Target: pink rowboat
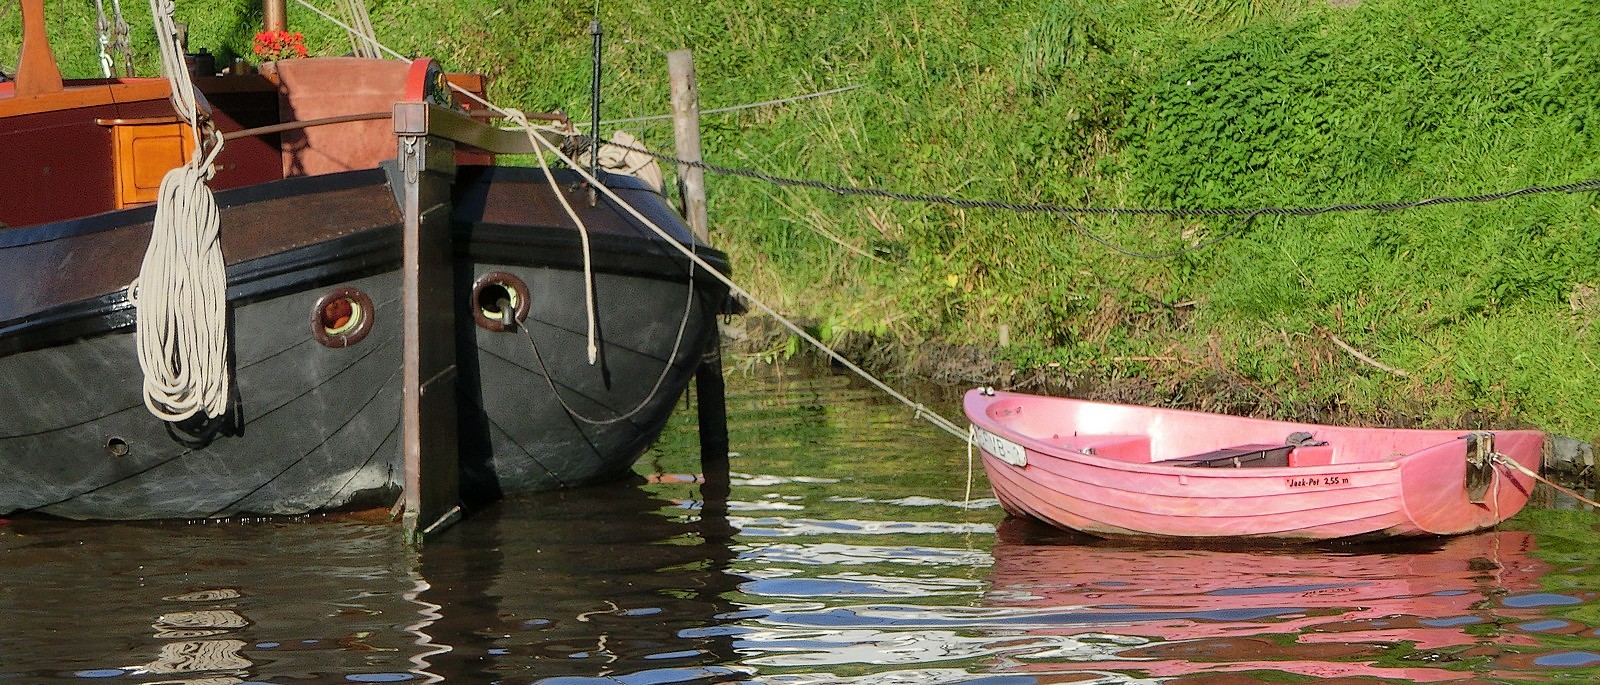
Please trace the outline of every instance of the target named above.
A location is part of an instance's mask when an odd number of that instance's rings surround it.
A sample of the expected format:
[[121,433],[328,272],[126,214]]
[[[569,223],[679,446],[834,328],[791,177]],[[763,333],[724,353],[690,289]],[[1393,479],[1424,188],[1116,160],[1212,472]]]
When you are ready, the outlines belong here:
[[1481,432],[1340,427],[1245,418],[1180,410],[1109,404],[981,389],[967,392],[964,404],[994,492],[1008,514],[1033,517],[1055,526],[1107,537],[1135,537],[1328,540],[1332,539],[1454,535],[1489,529],[1522,509],[1530,495],[1540,463],[1544,434],[1528,430]]

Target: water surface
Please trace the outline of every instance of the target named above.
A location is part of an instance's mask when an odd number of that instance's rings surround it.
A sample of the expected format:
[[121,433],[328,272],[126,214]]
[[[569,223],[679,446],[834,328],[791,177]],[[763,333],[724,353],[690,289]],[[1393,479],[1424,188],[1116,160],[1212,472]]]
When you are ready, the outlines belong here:
[[[14,520],[0,526],[0,683],[305,683],[397,682],[662,684],[677,683],[1192,683],[1592,682],[1600,678],[1600,548],[1595,545],[1597,515],[1550,497],[1495,532],[1440,541],[1361,547],[1179,548],[1108,543],[1002,517],[979,473],[968,494],[968,455],[960,443],[912,419],[908,412],[844,377],[783,367],[729,375],[734,478],[727,515],[701,515],[693,408],[684,408],[630,483],[510,500],[478,513],[417,552],[404,547],[395,525],[347,520],[128,525]],[[928,389],[916,398],[956,418],[956,393]]]

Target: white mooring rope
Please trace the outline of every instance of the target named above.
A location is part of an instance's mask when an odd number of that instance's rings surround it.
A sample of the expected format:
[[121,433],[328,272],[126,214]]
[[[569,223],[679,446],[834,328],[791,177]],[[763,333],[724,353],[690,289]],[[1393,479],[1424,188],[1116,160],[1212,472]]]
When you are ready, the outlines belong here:
[[[530,134],[537,128],[518,112],[498,106],[477,95],[451,83],[452,89],[517,123],[529,136],[536,148],[542,148],[567,165],[581,177],[634,218],[662,238],[664,242],[686,256],[692,262],[729,287],[730,291],[743,297],[798,336],[865,380],[911,409],[916,417],[969,444],[971,439],[968,432],[929,408],[908,398],[844,357],[738,285],[699,256],[692,247],[684,245],[591,175],[585,168],[542,137]],[[358,31],[304,0],[295,1],[333,23],[351,32]],[[374,36],[373,44],[386,53],[409,63],[410,59],[377,41]],[[542,153],[538,156],[542,164],[544,160]]]
[[692,262],[787,328],[796,335],[879,389],[913,410],[916,417],[927,421],[936,427],[963,441],[970,441],[968,432],[927,407],[910,399],[849,360],[731,280],[688,247],[678,241],[609,188],[590,175],[588,171],[553,144],[538,136],[530,136],[531,140],[562,161],[623,210],[662,238],[664,242],[689,258]]
[[1532,470],[1511,458],[1495,451],[1491,456],[1492,461],[1527,476],[1577,500],[1592,507],[1600,508],[1600,503],[1584,496],[1571,489],[1560,485]]
[[204,139],[195,93],[177,40],[172,0],[150,0],[164,71],[171,87],[173,107],[189,124],[196,151],[187,164],[169,171],[161,181],[152,232],[138,278],[128,286],[128,299],[136,306],[136,346],[144,380],[144,402],[153,415],[170,422],[182,421],[202,411],[209,417],[221,416],[227,409],[229,390],[225,263],[221,251],[219,210],[206,182],[214,173],[212,165],[223,144],[220,135],[207,125]]
[[[597,321],[592,253],[588,228],[576,212],[555,180],[552,172],[546,161],[543,149],[538,142],[532,142],[537,152],[536,157],[553,193],[566,213],[576,226],[580,236],[583,259],[584,292],[585,296],[587,332],[587,358],[590,365],[597,364],[598,357]],[[539,138],[534,128],[521,111],[508,108],[503,111],[509,119],[525,132],[531,141]]]

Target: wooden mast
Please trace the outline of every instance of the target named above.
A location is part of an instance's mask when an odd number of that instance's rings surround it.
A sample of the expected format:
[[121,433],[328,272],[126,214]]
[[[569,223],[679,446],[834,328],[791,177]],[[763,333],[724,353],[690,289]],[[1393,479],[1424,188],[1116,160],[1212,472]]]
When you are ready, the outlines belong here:
[[46,33],[43,0],[22,0],[23,38],[15,86],[15,96],[26,97],[59,92],[63,91],[63,81]]

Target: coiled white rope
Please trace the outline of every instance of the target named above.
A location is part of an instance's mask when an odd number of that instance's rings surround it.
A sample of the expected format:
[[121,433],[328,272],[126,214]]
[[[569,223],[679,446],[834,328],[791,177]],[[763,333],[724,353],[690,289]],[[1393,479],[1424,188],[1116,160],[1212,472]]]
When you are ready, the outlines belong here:
[[198,104],[176,35],[172,0],[150,0],[164,71],[171,87],[173,108],[189,123],[196,150],[188,163],[168,172],[161,181],[152,232],[138,278],[128,286],[128,298],[136,308],[136,346],[144,380],[144,402],[152,414],[168,422],[179,422],[203,411],[207,417],[220,417],[227,409],[229,390],[225,263],[221,251],[219,210],[207,182],[214,173],[212,165],[223,144],[221,137],[213,128],[203,141]]

